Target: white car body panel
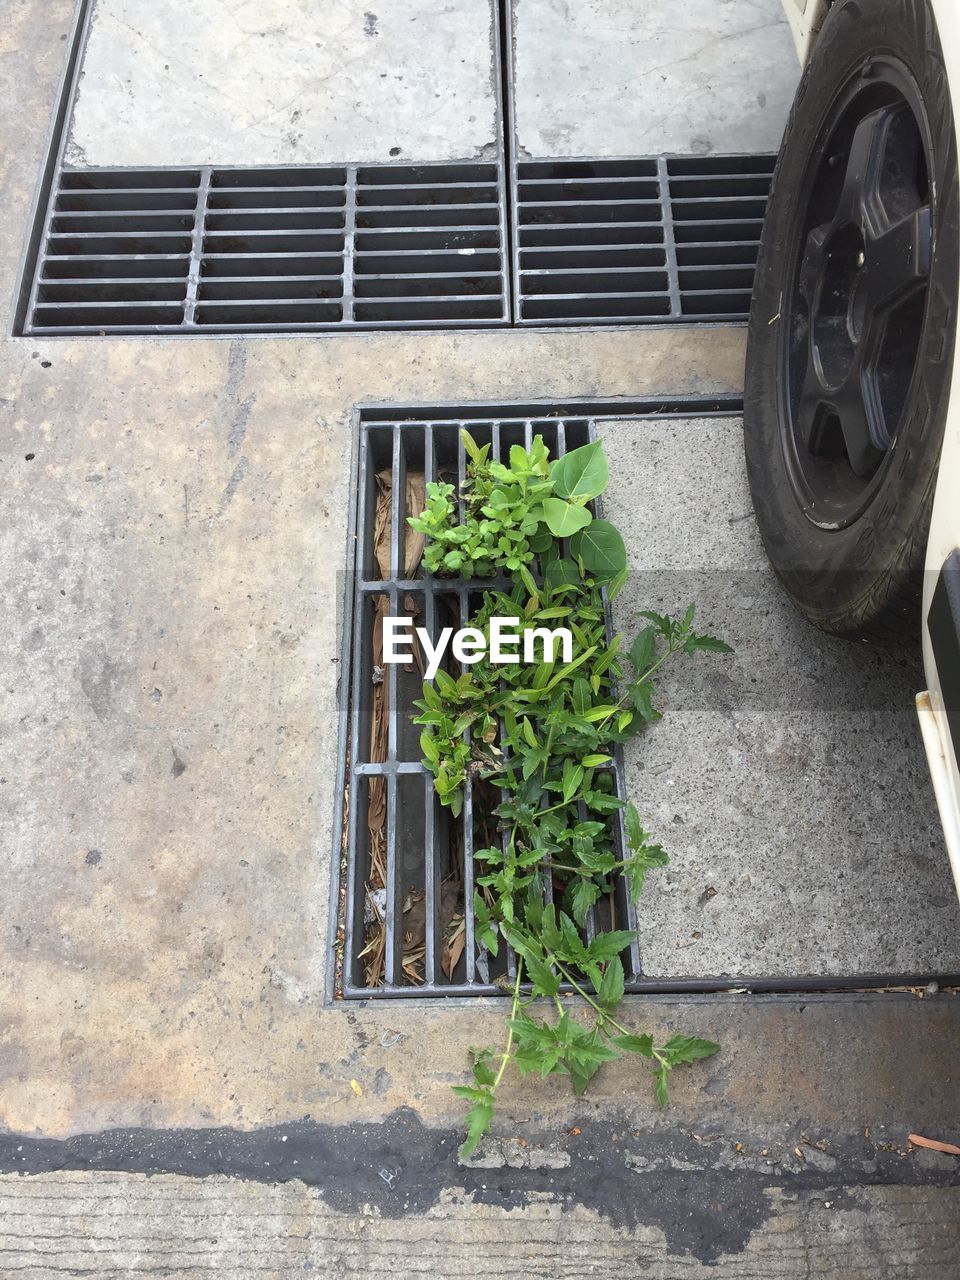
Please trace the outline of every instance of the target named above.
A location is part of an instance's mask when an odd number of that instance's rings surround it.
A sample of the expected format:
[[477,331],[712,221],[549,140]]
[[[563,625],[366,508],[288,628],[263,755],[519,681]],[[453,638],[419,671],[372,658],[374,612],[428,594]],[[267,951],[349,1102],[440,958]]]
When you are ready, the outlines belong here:
[[[926,557],[923,603],[922,645],[927,690],[917,695],[917,710],[950,861],[957,887],[960,893],[960,767],[945,714],[941,694],[941,687],[926,621],[940,571],[949,554],[960,545],[960,339],[955,344],[951,392]],[[949,83],[953,86],[952,101],[956,135],[960,140],[960,3],[956,0],[930,0],[935,15]],[[782,0],[801,62],[805,63],[829,8],[828,0]]]
[[[957,352],[960,340],[955,345],[951,393],[927,550],[922,616],[926,619],[939,573],[948,555],[960,546],[960,364]],[[924,665],[929,694],[930,716],[936,723],[939,741],[929,741],[925,731],[924,738],[954,877],[960,892],[960,768],[940,695],[940,682],[925,621],[922,629]],[[956,136],[960,139],[960,10],[955,0],[932,0],[949,83],[952,87],[952,103]],[[918,701],[922,725],[924,719],[923,694]]]

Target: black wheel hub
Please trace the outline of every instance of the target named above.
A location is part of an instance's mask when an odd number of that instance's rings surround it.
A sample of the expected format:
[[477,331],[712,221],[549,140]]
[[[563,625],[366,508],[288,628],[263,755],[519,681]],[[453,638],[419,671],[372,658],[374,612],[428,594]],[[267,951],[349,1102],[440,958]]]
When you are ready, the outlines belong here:
[[795,493],[809,520],[825,528],[843,527],[859,517],[875,495],[901,434],[924,327],[931,257],[931,148],[926,116],[911,76],[899,65],[887,59],[868,63],[852,77],[834,102],[811,161],[803,192],[809,202],[794,245],[793,289],[782,305],[781,379],[783,442]]

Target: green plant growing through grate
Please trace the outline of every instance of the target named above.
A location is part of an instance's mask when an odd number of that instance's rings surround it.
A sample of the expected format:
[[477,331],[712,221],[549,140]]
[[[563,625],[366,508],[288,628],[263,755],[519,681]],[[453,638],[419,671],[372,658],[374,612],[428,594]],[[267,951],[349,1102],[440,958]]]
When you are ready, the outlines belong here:
[[[594,517],[588,506],[607,487],[608,469],[601,442],[590,443],[551,462],[542,436],[510,450],[509,463],[499,463],[465,431],[461,432],[468,462],[462,524],[452,484],[428,484],[425,510],[408,524],[427,538],[423,564],[431,573],[480,579],[500,572],[513,579],[512,589],[487,591],[472,623],[489,642],[490,621],[495,616],[520,618],[519,632],[562,624],[573,634],[575,649],[571,662],[545,661],[535,666],[494,664],[485,656],[457,678],[440,669],[417,703],[423,758],[441,802],[459,815],[465,788],[481,777],[506,794],[495,812],[505,838],[502,845],[473,852],[481,868],[473,903],[478,941],[495,957],[503,941],[517,954],[505,1046],[471,1050],[473,1082],[453,1089],[470,1104],[461,1158],[471,1155],[493,1120],[497,1088],[512,1061],[521,1074],[565,1075],[580,1094],[603,1063],[632,1052],[651,1061],[659,1105],[666,1106],[670,1070],[716,1053],[718,1044],[678,1034],[658,1046],[649,1034],[635,1035],[614,1016],[625,992],[621,952],[635,940],[630,930],[603,931],[587,942],[582,931],[589,913],[619,872],[634,903],[639,899],[648,871],[667,864],[667,854],[644,829],[635,807],[616,796],[613,749],[661,717],[654,705],[654,675],[674,654],[730,653],[729,645],[693,629],[694,605],[679,618],[643,611],[644,625],[628,649],[619,635],[607,642],[604,606],[625,584],[628,563],[623,538],[612,524]],[[581,996],[591,1012],[587,1025],[571,1017],[559,995],[564,984]],[[619,856],[613,826],[619,809],[624,809],[627,856]],[[556,902],[544,902],[544,876],[561,889]],[[552,1005],[552,1016],[536,1019],[531,1009],[541,999]]]

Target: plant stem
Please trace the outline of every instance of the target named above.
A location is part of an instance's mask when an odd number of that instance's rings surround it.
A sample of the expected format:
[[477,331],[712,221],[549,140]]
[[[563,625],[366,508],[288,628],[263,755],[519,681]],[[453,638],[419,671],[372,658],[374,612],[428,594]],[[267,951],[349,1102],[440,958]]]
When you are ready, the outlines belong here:
[[574,989],[600,1016],[600,1020],[608,1022],[624,1035],[632,1034],[618,1022],[595,1001],[583,987],[579,985],[566,968],[551,954],[550,959]]
[[[494,1091],[498,1087],[511,1057],[511,1052],[514,1035],[513,1028],[511,1024],[508,1029],[508,1036],[498,1072],[495,1078],[493,1086]],[[522,973],[522,957],[517,956],[517,972],[513,995],[513,1001],[511,1013],[511,1023],[516,1018],[520,1001],[520,989]]]

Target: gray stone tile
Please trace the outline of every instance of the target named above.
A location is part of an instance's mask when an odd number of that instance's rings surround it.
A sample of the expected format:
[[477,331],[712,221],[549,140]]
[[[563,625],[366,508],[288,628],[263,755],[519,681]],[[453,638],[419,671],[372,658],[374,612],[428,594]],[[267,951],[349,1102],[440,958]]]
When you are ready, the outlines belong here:
[[521,153],[532,157],[640,155],[776,151],[799,76],[799,67],[780,0],[542,0],[515,0],[516,58],[516,126]]
[[644,963],[649,975],[900,973],[960,969],[960,908],[955,898],[912,701],[923,680],[918,652],[890,653],[821,635],[794,611],[768,568],[751,513],[738,421],[701,419],[678,422],[609,424],[601,428],[612,467],[607,513],[625,531],[634,574],[614,608],[618,629],[632,634],[640,608],[676,611],[695,600],[700,624],[736,647],[731,657],[676,658],[660,684],[660,705],[665,718],[631,746],[627,754],[628,790],[653,833],[670,851],[671,867],[651,879],[640,909]]
[[318,5],[305,0],[241,0],[184,7],[178,0],[96,0],[66,155],[74,165],[251,165],[399,161],[439,162],[474,158],[496,146],[496,120],[490,0],[328,0]]

